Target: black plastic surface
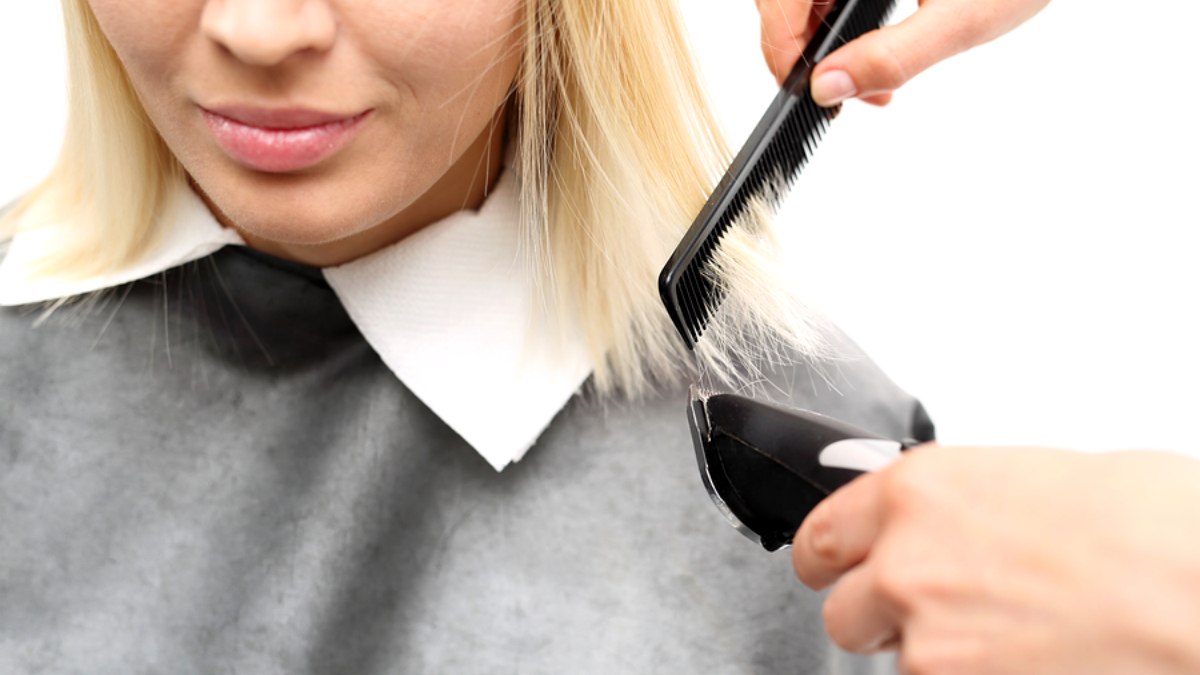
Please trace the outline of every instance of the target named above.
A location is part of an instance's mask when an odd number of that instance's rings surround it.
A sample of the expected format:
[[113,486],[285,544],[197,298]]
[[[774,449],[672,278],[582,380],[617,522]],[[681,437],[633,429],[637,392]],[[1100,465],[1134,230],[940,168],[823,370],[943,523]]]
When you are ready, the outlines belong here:
[[766,550],[774,551],[790,542],[806,516],[824,498],[863,472],[824,466],[818,460],[823,449],[835,442],[848,439],[889,440],[835,419],[808,411],[786,408],[732,394],[718,394],[702,400],[693,400],[693,437],[697,445],[697,456],[710,489],[742,526],[757,535]]

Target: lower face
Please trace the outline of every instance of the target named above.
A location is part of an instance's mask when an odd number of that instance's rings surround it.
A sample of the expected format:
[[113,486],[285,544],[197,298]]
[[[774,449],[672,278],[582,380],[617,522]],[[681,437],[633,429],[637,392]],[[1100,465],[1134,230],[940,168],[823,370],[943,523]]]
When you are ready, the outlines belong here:
[[521,28],[520,0],[404,0],[86,0],[119,57],[142,104],[158,132],[223,220],[249,235],[271,241],[312,246],[361,234],[417,211],[436,217],[463,205],[474,188],[467,183],[484,179],[483,152],[493,151],[490,139],[520,62]]

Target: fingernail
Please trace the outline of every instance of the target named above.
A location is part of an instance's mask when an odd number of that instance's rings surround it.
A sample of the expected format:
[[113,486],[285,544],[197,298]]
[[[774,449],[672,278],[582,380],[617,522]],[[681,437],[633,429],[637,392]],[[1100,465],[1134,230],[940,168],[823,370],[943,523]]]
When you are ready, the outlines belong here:
[[831,70],[822,74],[812,82],[812,95],[817,104],[824,106],[833,106],[856,95],[857,89],[853,81],[846,72],[838,70]]

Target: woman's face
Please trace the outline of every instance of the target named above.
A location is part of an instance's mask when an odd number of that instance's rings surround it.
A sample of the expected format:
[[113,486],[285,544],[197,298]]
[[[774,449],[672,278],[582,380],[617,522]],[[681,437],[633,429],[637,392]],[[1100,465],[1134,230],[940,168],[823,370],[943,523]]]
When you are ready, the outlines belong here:
[[520,0],[92,0],[87,1],[125,67],[150,119],[222,220],[251,237],[303,246],[322,244],[390,226],[398,236],[470,203],[482,186],[499,146],[495,125],[520,61]]

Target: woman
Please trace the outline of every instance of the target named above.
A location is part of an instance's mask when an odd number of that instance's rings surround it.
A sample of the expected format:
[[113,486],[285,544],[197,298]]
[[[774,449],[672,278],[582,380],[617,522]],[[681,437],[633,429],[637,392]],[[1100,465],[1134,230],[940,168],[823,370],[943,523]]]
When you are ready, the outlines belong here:
[[[710,186],[723,158],[668,3],[506,2],[480,13],[472,3],[425,0],[410,3],[64,0],[72,52],[72,117],[59,166],[4,222],[16,233],[0,274],[6,305],[63,304],[42,324],[20,309],[0,314],[0,381],[5,383],[2,565],[5,670],[310,672],[823,671],[833,657],[820,637],[818,603],[766,568],[762,555],[723,528],[696,484],[682,421],[680,384],[692,368],[659,310],[651,279]],[[764,374],[795,403],[834,414],[886,434],[909,435],[921,409],[849,346],[813,329],[771,285],[752,235],[728,245],[735,295],[695,366],[736,383]],[[843,356],[835,368],[780,364],[786,353]],[[738,356],[778,342],[784,349],[751,362]],[[78,306],[58,302],[103,289]],[[883,102],[866,83],[855,90]]]
[[[751,222],[728,245],[726,267],[740,284],[697,361],[682,347],[658,301],[653,279],[723,167],[725,153],[703,101],[671,2],[565,1],[446,2],[65,0],[72,82],[70,124],[55,172],[4,221],[15,233],[1,271],[0,366],[4,450],[0,671],[9,672],[469,672],[826,671],[839,658],[820,630],[819,602],[794,582],[783,558],[768,559],[716,517],[698,481],[686,426],[684,385],[698,368],[890,434],[910,435],[920,407],[831,331],[817,332],[772,283]],[[823,366],[793,362],[821,352],[839,357]],[[44,321],[31,309],[46,301],[58,306]]]

